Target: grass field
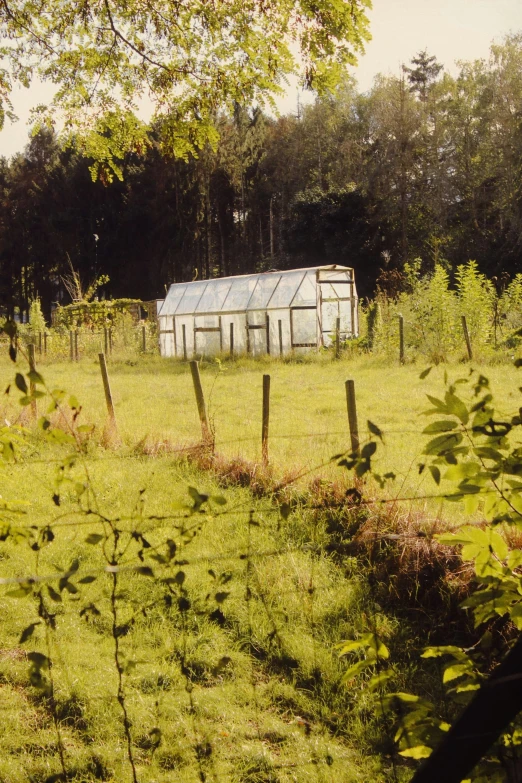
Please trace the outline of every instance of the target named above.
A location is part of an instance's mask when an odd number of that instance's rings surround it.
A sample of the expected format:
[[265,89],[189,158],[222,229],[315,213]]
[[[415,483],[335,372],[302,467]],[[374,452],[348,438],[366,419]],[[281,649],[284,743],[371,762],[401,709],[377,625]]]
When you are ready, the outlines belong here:
[[[469,374],[468,364],[444,365],[434,368],[426,379],[419,378],[423,365],[400,366],[369,358],[334,361],[328,356],[312,356],[309,361],[294,362],[242,360],[220,364],[212,362],[202,364],[201,373],[209,416],[215,434],[216,450],[230,458],[240,456],[248,460],[259,461],[261,456],[261,426],[262,374],[269,373],[271,377],[270,435],[269,442],[270,461],[276,473],[319,475],[337,479],[340,470],[328,464],[332,456],[350,448],[344,383],[348,377],[355,380],[359,424],[361,439],[368,437],[367,420],[371,420],[383,430],[386,442],[379,449],[375,464],[382,473],[392,470],[397,474],[397,480],[390,492],[397,496],[434,494],[435,486],[425,475],[419,477],[417,467],[427,438],[420,433],[428,421],[421,413],[431,406],[425,395],[443,396],[445,372],[452,380]],[[190,372],[186,363],[150,357],[140,362],[121,362],[108,365],[120,436],[127,454],[141,441],[146,451],[183,449],[200,440],[201,433]],[[63,388],[77,396],[83,407],[81,420],[96,424],[99,437],[107,419],[103,389],[98,362],[88,360],[78,363],[40,364],[49,388]],[[499,411],[505,415],[514,415],[520,406],[519,371],[511,365],[490,365],[477,368],[490,379]],[[6,386],[13,372],[10,364],[5,360],[0,366],[0,377]],[[440,505],[428,503],[429,514],[442,514]]]
[[[298,510],[283,519],[270,497],[255,500],[246,488],[220,488],[212,477],[182,462],[172,450],[198,441],[200,433],[190,374],[185,364],[146,358],[141,363],[109,365],[122,445],[103,435],[106,416],[99,366],[93,362],[40,366],[48,386],[73,392],[83,405],[81,419],[97,425],[92,441],[70,466],[62,467],[70,448],[30,434],[17,462],[5,465],[1,474],[2,500],[19,500],[22,516],[4,509],[4,524],[15,523],[21,530],[1,545],[0,691],[4,711],[0,729],[0,783],[56,783],[60,780],[159,783],[205,780],[244,783],[313,783],[407,780],[412,775],[407,765],[392,770],[390,747],[375,714],[375,695],[340,683],[347,662],[339,659],[334,645],[375,627],[400,661],[394,687],[403,688],[425,681],[415,662],[424,643],[392,612],[377,607],[355,557],[339,557],[329,548],[328,519]],[[396,494],[434,492],[417,478],[426,393],[442,394],[444,368],[438,367],[422,382],[419,366],[392,367],[370,360],[328,361],[321,357],[306,363],[242,361],[201,367],[218,452],[260,460],[261,374],[268,372],[272,379],[270,456],[276,473],[308,471],[336,477],[340,469],[328,464],[331,455],[348,447],[344,380],[355,378],[361,432],[370,418],[386,432],[381,466],[399,473]],[[518,410],[517,371],[512,367],[486,367],[503,413]],[[17,392],[4,402],[4,415],[12,422],[18,417]],[[13,378],[13,364],[0,364],[3,386]],[[35,652],[51,660],[50,668],[35,666]],[[466,375],[467,366],[447,367],[449,375]],[[198,496],[189,486],[211,497],[197,509]],[[143,454],[146,439],[155,458]]]

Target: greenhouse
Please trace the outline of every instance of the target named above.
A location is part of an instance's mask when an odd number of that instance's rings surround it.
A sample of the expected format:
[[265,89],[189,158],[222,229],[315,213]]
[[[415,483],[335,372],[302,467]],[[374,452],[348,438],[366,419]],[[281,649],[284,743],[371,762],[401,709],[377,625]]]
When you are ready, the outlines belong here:
[[294,352],[303,352],[332,344],[338,327],[341,341],[358,335],[358,304],[353,269],[336,265],[331,265],[287,271],[276,271],[184,283],[172,284],[158,311],[160,354],[165,357],[191,358],[197,356],[214,356],[224,352],[232,354],[249,353],[255,356],[263,354],[284,355]]

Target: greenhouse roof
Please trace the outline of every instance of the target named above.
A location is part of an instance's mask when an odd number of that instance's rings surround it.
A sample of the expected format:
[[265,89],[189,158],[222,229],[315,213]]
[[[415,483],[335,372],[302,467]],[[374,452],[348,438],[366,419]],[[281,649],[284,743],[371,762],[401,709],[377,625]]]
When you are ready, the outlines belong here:
[[163,316],[231,312],[242,312],[248,310],[287,308],[293,306],[316,306],[316,284],[318,271],[322,272],[321,279],[326,280],[337,273],[353,272],[352,268],[336,265],[330,265],[286,271],[276,271],[198,281],[171,285],[158,315]]

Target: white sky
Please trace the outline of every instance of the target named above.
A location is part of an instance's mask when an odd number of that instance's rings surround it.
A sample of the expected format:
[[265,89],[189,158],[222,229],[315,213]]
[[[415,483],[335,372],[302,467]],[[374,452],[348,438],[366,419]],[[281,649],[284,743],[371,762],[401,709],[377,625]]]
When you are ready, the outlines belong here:
[[[487,58],[491,42],[501,40],[506,33],[522,31],[522,0],[373,0],[373,10],[369,12],[372,41],[367,45],[366,52],[353,72],[361,90],[366,91],[371,87],[374,76],[378,73],[398,73],[402,63],[408,63],[412,56],[425,48],[452,73],[455,69],[455,61]],[[29,90],[22,88],[16,90],[12,97],[15,112],[20,120],[14,124],[8,123],[0,133],[0,155],[8,157],[23,149],[28,140],[27,121],[31,107],[48,101],[52,95],[52,86],[35,83]],[[278,102],[281,112],[296,111],[297,90],[290,87],[286,98]],[[303,103],[311,98],[305,95],[302,99]]]

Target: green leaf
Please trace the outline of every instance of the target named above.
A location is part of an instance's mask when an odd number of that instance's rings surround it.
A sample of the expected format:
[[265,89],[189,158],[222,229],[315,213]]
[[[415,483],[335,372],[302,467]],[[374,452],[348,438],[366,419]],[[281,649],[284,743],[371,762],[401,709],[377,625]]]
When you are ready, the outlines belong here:
[[358,662],[350,667],[343,675],[341,679],[341,683],[348,683],[356,677],[368,667],[374,665],[375,661],[371,661],[366,659]]
[[463,462],[457,465],[449,467],[445,473],[444,478],[445,480],[454,481],[460,481],[463,479],[474,477],[479,472],[480,466],[474,462]]
[[95,581],[97,577],[93,575],[88,575],[78,580],[80,584],[87,584],[91,583]]
[[424,658],[437,658],[446,655],[451,655],[459,659],[467,659],[467,657],[463,650],[456,646],[449,645],[445,646],[427,647],[420,656]]
[[445,396],[445,401],[448,413],[455,415],[464,425],[469,421],[469,416],[467,408],[463,401],[451,392],[447,392]]
[[431,455],[431,454],[438,455],[442,455],[459,445],[462,441],[462,435],[459,433],[452,433],[445,435],[441,435],[429,441],[422,454]]
[[432,369],[433,369],[432,366],[429,366],[429,367],[422,371],[419,376],[419,379],[423,380],[424,379],[428,376]]
[[39,373],[35,370],[30,370],[28,373],[28,377],[31,382],[35,384],[45,385],[44,384],[44,380],[40,373]]
[[370,679],[368,683],[368,689],[372,692],[380,689],[386,686],[394,676],[394,672],[390,669],[373,675]]
[[429,425],[423,430],[423,434],[428,434],[438,432],[448,432],[454,430],[459,426],[457,422],[450,420],[439,420]]
[[432,749],[425,745],[419,745],[414,747],[408,748],[404,750],[399,751],[399,754],[404,757],[411,758],[418,760],[427,758],[433,753]]
[[429,400],[434,406],[434,407],[438,412],[446,414],[449,413],[446,404],[442,401],[430,395],[426,395]]
[[367,643],[362,639],[358,639],[352,641],[342,642],[335,646],[341,649],[339,651],[339,655],[342,656],[347,654],[361,649],[367,647]]
[[443,676],[443,683],[445,684],[465,675],[470,675],[473,671],[471,661],[466,662],[453,664],[445,668]]
[[509,552],[507,560],[507,565],[509,569],[513,570],[522,567],[522,550],[516,549]]
[[224,602],[229,595],[231,593],[227,592],[222,591],[224,592],[219,592],[215,594],[215,599],[218,604],[220,604]]

